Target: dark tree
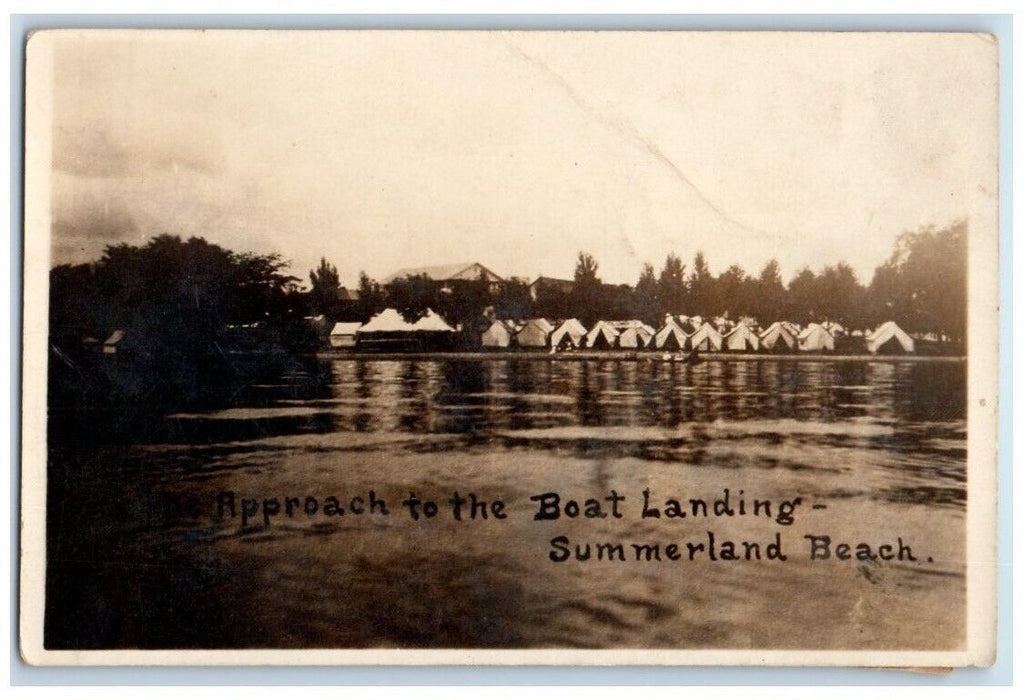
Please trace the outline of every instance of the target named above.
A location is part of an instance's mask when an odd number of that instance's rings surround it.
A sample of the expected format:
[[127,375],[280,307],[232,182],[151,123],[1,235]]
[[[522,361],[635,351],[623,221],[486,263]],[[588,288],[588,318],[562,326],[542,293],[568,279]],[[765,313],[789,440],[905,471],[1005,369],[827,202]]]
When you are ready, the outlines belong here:
[[413,320],[423,316],[428,309],[438,310],[440,290],[436,284],[428,277],[424,275],[417,275],[393,280],[384,286],[384,293],[387,306],[394,308],[402,314],[406,319]]
[[713,302],[714,290],[714,281],[702,250],[696,254],[692,271],[690,275],[689,282],[690,314],[707,316],[712,312],[710,308]]
[[869,289],[867,306],[872,314],[872,324],[892,319],[911,332],[935,332],[956,341],[965,340],[967,317],[967,288],[966,261],[968,228],[964,220],[944,230],[935,230],[933,226],[902,234],[891,257],[877,269]]
[[817,294],[820,300],[820,314],[824,320],[837,321],[846,327],[861,326],[863,322],[863,311],[865,290],[857,279],[854,271],[847,263],[841,262],[836,265],[826,267],[817,278]]
[[525,319],[532,316],[532,302],[528,285],[522,280],[514,279],[504,283],[494,298],[493,303],[494,312],[497,318],[519,320]]
[[802,324],[823,320],[821,311],[823,300],[819,297],[817,279],[814,273],[808,268],[804,266],[791,280],[788,287],[788,301],[787,305],[788,311],[786,320],[792,321]]
[[645,262],[634,291],[633,316],[653,326],[658,326],[663,315],[658,298],[658,282],[652,265]]
[[599,265],[589,253],[579,252],[574,277],[574,286],[571,296],[576,317],[588,327],[605,315],[606,307],[603,286],[597,274]]
[[775,321],[782,319],[786,313],[786,291],[781,275],[780,266],[777,260],[772,259],[765,265],[756,281],[754,301],[752,313],[761,325],[766,326]]
[[714,286],[715,297],[708,309],[708,313],[713,316],[722,315],[737,318],[751,314],[753,306],[752,289],[744,270],[738,265],[732,265],[718,277]]
[[385,295],[379,284],[368,276],[365,271],[361,271],[359,276],[357,308],[360,322],[365,322],[385,308]]
[[685,266],[679,256],[672,252],[666,258],[665,263],[657,282],[657,295],[659,303],[659,314],[662,318],[664,314],[682,314],[686,309],[687,287],[685,277]]
[[335,317],[338,307],[338,291],[340,287],[340,279],[336,267],[327,262],[325,258],[321,258],[318,269],[310,271],[311,290],[309,294],[311,310],[316,313],[325,314],[331,318]]
[[579,312],[576,303],[574,294],[564,292],[560,287],[552,285],[544,285],[536,288],[536,297],[532,304],[532,315],[549,319],[565,319],[577,316]]
[[[162,234],[141,247],[124,244],[108,247],[100,261],[89,267],[57,267],[51,273],[51,313],[61,326],[55,325],[51,339],[58,345],[72,339],[56,337],[74,325],[73,346],[80,348],[83,334],[102,340],[118,329],[126,334],[116,356],[126,365],[102,365],[109,383],[104,401],[142,401],[154,406],[163,402],[188,403],[208,395],[241,371],[238,361],[231,353],[235,337],[227,331],[244,325],[261,334],[259,343],[265,355],[306,347],[310,340],[302,328],[303,299],[292,291],[297,280],[284,272],[288,264],[276,255],[237,254],[200,238],[182,239]],[[84,384],[94,384],[102,373],[98,370],[79,374]]]

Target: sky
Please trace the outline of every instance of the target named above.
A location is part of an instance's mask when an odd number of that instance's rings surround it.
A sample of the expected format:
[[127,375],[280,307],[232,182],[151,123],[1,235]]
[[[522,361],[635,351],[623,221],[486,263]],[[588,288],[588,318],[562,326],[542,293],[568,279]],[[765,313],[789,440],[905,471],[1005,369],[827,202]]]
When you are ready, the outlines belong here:
[[866,284],[902,232],[965,220],[997,198],[997,46],[984,35],[541,32],[67,32],[33,37],[28,58],[52,51],[52,82],[43,89],[52,113],[51,264],[95,261],[110,243],[140,244],[160,233],[199,237],[238,251],[281,254],[304,281],[322,255],[337,267],[344,285],[354,286],[362,269],[377,280],[402,267],[478,261],[501,275],[571,277],[580,249],[596,257],[604,281],[634,283],[645,261],[659,269],[672,250],[688,262],[702,249],[716,274],[735,262],[754,274],[776,257],[787,281],[798,269],[847,261]]

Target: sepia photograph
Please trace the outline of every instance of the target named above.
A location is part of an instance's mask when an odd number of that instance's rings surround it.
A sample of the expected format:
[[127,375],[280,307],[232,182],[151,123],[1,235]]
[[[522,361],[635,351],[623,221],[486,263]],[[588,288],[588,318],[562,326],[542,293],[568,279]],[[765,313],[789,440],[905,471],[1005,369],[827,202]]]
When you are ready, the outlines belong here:
[[645,664],[983,666],[994,663],[998,374],[998,41],[989,34],[920,32],[93,30],[39,31],[26,46],[21,653],[30,664]]

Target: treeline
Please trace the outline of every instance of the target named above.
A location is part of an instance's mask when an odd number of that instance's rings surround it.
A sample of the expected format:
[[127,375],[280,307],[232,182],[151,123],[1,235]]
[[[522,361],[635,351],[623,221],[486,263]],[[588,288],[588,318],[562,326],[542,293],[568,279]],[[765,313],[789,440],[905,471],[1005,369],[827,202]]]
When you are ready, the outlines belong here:
[[[966,323],[966,222],[941,230],[927,228],[901,235],[890,257],[879,266],[865,286],[846,263],[799,271],[785,284],[776,261],[768,261],[758,273],[750,274],[735,264],[715,276],[700,252],[689,266],[676,254],[669,255],[659,270],[645,264],[635,285],[611,285],[601,282],[598,262],[588,253],[579,253],[571,291],[542,286],[534,299],[526,282],[513,279],[495,286],[481,279],[441,284],[424,277],[410,277],[379,284],[362,273],[354,298],[344,298],[336,268],[325,260],[310,275],[310,289],[304,289],[280,256],[233,252],[200,238],[156,237],[143,246],[110,245],[100,260],[90,264],[54,267],[50,275],[50,336],[101,336],[119,328],[145,348],[147,357],[172,363],[207,352],[234,327],[257,328],[260,346],[290,350],[315,348],[324,327],[334,320],[366,320],[386,307],[395,307],[412,320],[431,308],[470,337],[481,332],[491,318],[577,318],[588,326],[600,319],[639,319],[658,327],[666,313],[756,319],[763,324],[782,319],[800,323],[836,321],[851,329],[866,329],[892,319],[909,332],[935,333],[955,342],[964,339]],[[325,315],[318,331],[309,327],[308,316]]]
[[281,256],[233,252],[200,238],[156,237],[140,247],[123,244],[107,247],[101,259],[91,264],[55,266],[50,272],[50,405],[131,402],[142,405],[191,404],[215,399],[262,372],[270,374],[305,353],[324,347],[333,320],[365,320],[387,307],[396,308],[412,320],[431,308],[461,330],[456,347],[473,348],[492,318],[577,318],[587,326],[598,320],[639,319],[658,327],[665,313],[794,322],[836,321],[851,329],[871,328],[890,318],[909,332],[933,333],[954,343],[963,341],[966,325],[966,223],[941,230],[929,228],[901,235],[890,257],[877,268],[869,284],[862,284],[849,266],[841,262],[816,272],[803,268],[784,284],[777,261],[769,261],[755,276],[734,265],[715,276],[700,252],[689,267],[675,254],[669,255],[659,270],[645,264],[635,285],[603,284],[596,259],[580,252],[570,291],[558,285],[539,287],[534,298],[526,281],[515,280],[494,284],[483,279],[439,282],[423,277],[400,278],[381,285],[362,273],[356,295],[344,295],[336,268],[324,259],[310,274],[310,289],[304,288]]
[[[315,347],[318,340],[302,317],[307,313],[308,295],[298,285],[299,280],[287,273],[287,262],[277,255],[238,254],[197,237],[184,241],[177,237],[162,234],[143,246],[110,245],[100,260],[92,264],[55,266],[50,273],[50,404],[105,404],[117,401],[132,401],[154,406],[167,403],[190,404],[214,398],[232,381],[248,378],[261,369],[239,358],[237,350],[251,349],[269,369],[268,357],[285,358],[298,349]],[[104,343],[115,329],[124,333],[115,346],[105,347]]]
[[689,266],[676,253],[669,254],[660,269],[645,263],[635,285],[612,285],[601,282],[598,262],[586,252],[579,253],[571,292],[553,286],[539,288],[534,300],[525,281],[509,280],[492,293],[484,280],[440,285],[424,277],[408,277],[380,285],[363,273],[358,284],[358,301],[347,305],[336,301],[339,283],[335,269],[324,259],[319,270],[311,272],[313,308],[334,318],[364,321],[386,307],[395,307],[412,319],[431,307],[452,323],[475,327],[487,316],[515,319],[538,317],[557,319],[575,317],[588,326],[600,319],[640,319],[657,328],[666,314],[758,319],[762,324],[784,319],[802,324],[832,320],[852,329],[868,329],[892,319],[909,332],[933,333],[953,341],[963,340],[966,324],[966,222],[941,230],[927,228],[901,235],[890,257],[877,267],[868,285],[861,282],[848,264],[841,262],[819,270],[801,269],[785,284],[777,260],[770,260],[754,275],[735,264],[714,276],[704,255],[698,252]]

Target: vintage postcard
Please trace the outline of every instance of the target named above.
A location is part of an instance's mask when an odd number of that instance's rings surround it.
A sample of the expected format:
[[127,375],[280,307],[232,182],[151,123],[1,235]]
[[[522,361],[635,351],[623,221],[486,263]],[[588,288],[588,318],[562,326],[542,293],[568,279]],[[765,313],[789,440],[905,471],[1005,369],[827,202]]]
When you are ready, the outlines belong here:
[[996,450],[998,327],[998,44],[991,35],[942,33],[60,30],[36,33],[27,44],[21,653],[32,664],[692,664],[942,666],[990,665],[995,658]]

